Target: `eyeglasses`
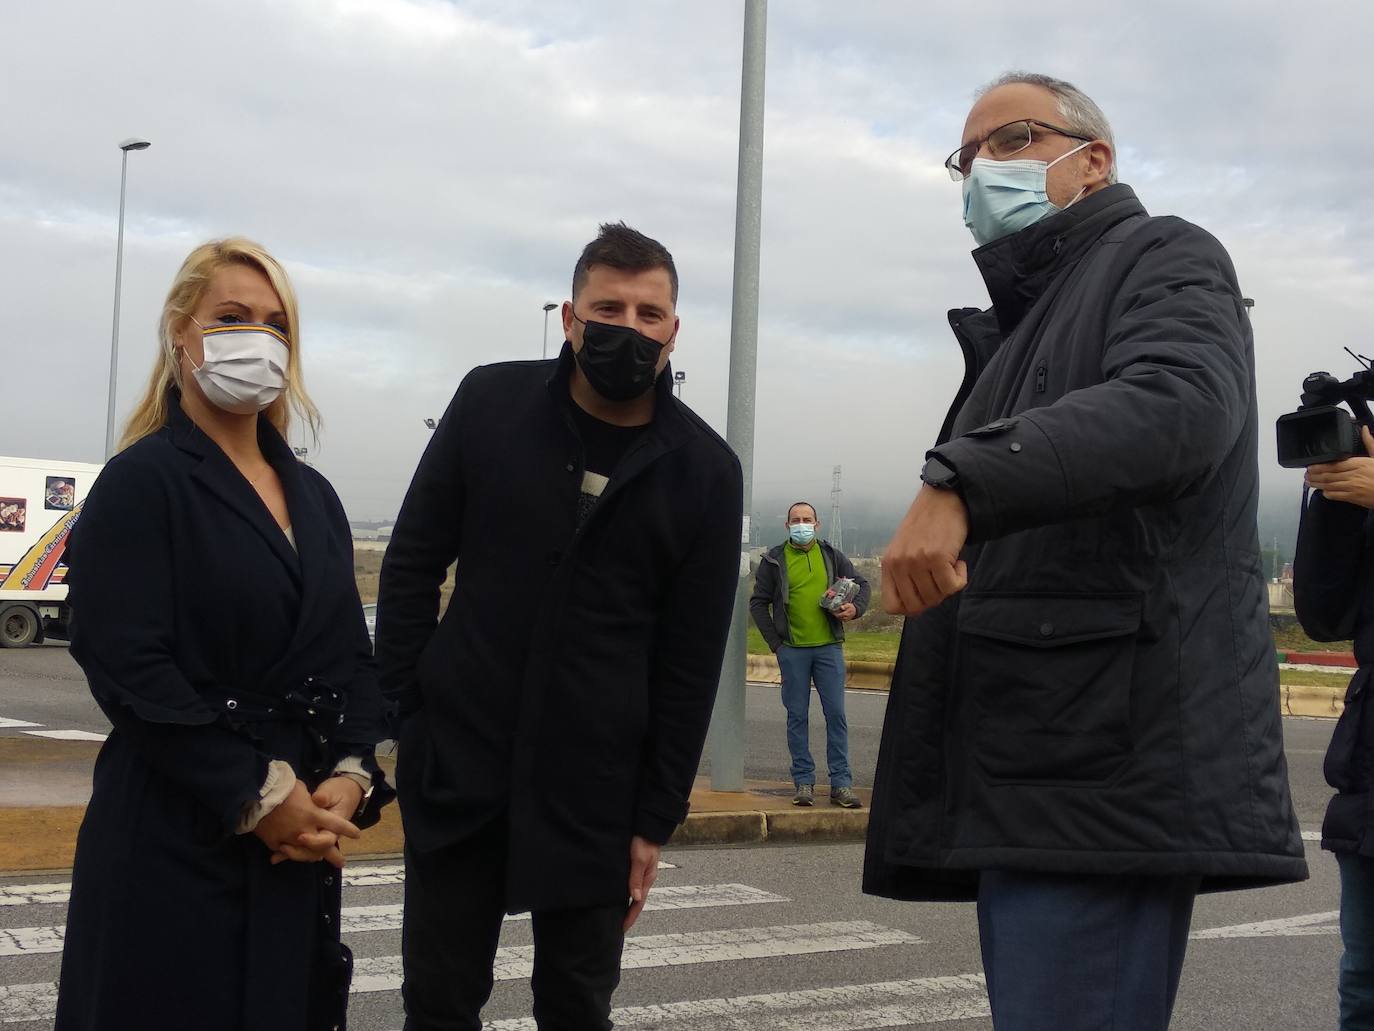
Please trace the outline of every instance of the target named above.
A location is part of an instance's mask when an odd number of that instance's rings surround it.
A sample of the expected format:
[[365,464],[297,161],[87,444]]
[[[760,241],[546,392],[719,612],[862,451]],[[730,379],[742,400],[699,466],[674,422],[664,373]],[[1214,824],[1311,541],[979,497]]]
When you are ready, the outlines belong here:
[[960,182],[969,175],[973,161],[985,144],[994,159],[1005,160],[1026,149],[1037,137],[1037,129],[1051,133],[1087,142],[1091,142],[1095,138],[1032,119],[1027,119],[1007,123],[995,129],[984,137],[965,144],[951,154],[944,163],[953,181]]

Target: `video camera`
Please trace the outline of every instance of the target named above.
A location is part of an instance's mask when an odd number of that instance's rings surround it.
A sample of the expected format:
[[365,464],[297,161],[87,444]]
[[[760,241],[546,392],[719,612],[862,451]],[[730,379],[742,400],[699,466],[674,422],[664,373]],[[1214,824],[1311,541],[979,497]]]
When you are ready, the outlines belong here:
[[[1286,468],[1302,468],[1312,465],[1339,461],[1366,454],[1358,426],[1363,425],[1374,431],[1374,416],[1368,403],[1374,398],[1374,368],[1369,361],[1346,348],[1347,352],[1367,366],[1343,382],[1328,372],[1315,372],[1304,379],[1300,409],[1279,417],[1276,427],[1279,465]],[[1338,406],[1343,402],[1354,412],[1353,418]]]

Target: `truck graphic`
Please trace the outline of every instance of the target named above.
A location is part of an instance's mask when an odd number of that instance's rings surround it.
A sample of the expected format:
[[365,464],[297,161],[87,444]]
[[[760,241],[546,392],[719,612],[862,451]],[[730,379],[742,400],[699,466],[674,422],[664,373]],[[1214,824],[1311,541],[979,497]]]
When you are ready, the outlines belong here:
[[0,646],[21,647],[49,638],[65,639],[69,620],[64,556],[71,531],[79,519],[86,492],[102,468],[96,464],[0,457]]

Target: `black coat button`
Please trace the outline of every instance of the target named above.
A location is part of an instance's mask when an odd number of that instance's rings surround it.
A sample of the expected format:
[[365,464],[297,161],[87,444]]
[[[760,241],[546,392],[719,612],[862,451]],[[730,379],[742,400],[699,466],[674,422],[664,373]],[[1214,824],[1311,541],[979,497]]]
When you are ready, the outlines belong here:
[[1045,638],[1053,637],[1054,631],[1054,625],[1048,621],[1040,625],[1039,630],[1040,635]]
[[1013,453],[1019,453],[1022,449],[1022,445],[1018,442],[1014,442],[1009,445],[1009,450]]
[[569,473],[575,472],[575,464],[570,462],[565,467],[565,471]]

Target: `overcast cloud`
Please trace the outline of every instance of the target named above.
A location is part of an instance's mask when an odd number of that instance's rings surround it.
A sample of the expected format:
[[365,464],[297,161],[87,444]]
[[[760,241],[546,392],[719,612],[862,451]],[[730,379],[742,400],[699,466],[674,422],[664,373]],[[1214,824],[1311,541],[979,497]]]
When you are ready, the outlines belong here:
[[[143,135],[153,148],[130,156],[118,401],[121,420],[147,380],[161,300],[183,256],[201,240],[232,233],[256,237],[284,261],[301,294],[306,381],[326,420],[313,457],[357,520],[393,517],[428,435],[421,418],[440,415],[462,375],[474,364],[540,355],[544,301],[565,299],[573,261],[600,221],[623,219],[667,244],[680,267],[682,328],[674,366],[689,374],[683,398],[724,432],[743,4],[733,0],[537,3],[514,0],[293,0],[61,2],[8,6],[0,20],[0,296],[0,372],[8,388],[0,454],[96,461],[103,445],[121,138]],[[1121,174],[1153,213],[1176,214],[1205,226],[1231,250],[1246,294],[1253,296],[1263,420],[1295,405],[1300,379],[1315,367],[1348,374],[1344,345],[1369,354],[1369,306],[1374,297],[1374,142],[1364,81],[1374,10],[1365,3],[1141,2],[1116,5],[778,0],[770,4],[755,493],[758,501],[828,493],[832,465],[843,464],[847,500],[895,508],[905,503],[962,372],[945,309],[988,302],[942,159],[956,146],[975,88],[1011,67],[1067,77],[1098,99],[1117,131]],[[1297,474],[1266,472],[1271,492],[1297,485]],[[1266,428],[1261,462],[1272,466],[1272,435]]]

